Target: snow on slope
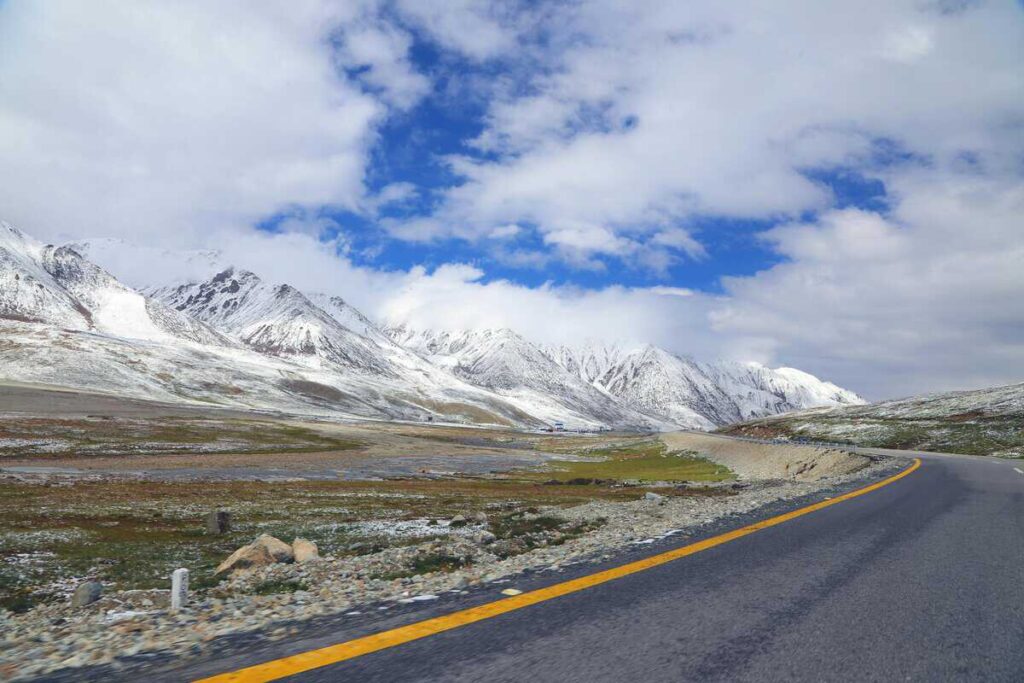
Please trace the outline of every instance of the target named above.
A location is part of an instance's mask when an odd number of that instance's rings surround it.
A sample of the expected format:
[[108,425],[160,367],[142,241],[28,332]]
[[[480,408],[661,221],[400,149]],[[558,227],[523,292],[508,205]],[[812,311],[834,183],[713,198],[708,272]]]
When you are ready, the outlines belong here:
[[475,385],[492,390],[529,412],[550,422],[561,421],[572,427],[651,427],[654,421],[619,403],[584,380],[569,372],[549,357],[541,348],[508,329],[459,331],[414,330],[399,326],[384,330],[395,342],[418,353],[424,358]]
[[977,390],[940,393],[880,402],[872,405],[850,405],[801,411],[728,426],[725,431],[746,436],[801,439],[844,442],[860,446],[959,453],[1024,458],[1024,383]]
[[615,346],[590,344],[579,347],[548,347],[546,353],[568,371],[593,384],[633,409],[683,427],[706,429],[746,419],[813,407],[856,404],[864,402],[854,394],[806,373],[789,368],[772,369],[755,363],[718,362],[707,364],[699,363],[650,345],[628,350]]
[[92,330],[127,338],[169,342],[177,340],[208,344],[226,344],[227,340],[207,326],[162,305],[123,285],[105,271],[86,260],[71,248],[40,244],[6,223],[0,223],[0,318],[47,323],[68,329]]
[[864,400],[855,394],[805,372],[791,368],[771,369],[757,363],[716,362],[704,366],[706,371],[733,399],[738,406],[741,421],[749,419],[809,408],[865,404]]
[[0,318],[47,323],[68,329],[86,330],[92,326],[91,314],[64,289],[42,265],[45,247],[8,224],[0,221]]
[[476,411],[509,423],[538,425],[537,418],[492,393],[462,381],[396,344],[359,312],[339,297],[316,294],[307,296],[289,285],[267,283],[251,272],[227,269],[207,281],[154,290],[152,294],[174,308],[206,322],[260,353],[288,359],[328,373],[343,373],[346,383],[360,377],[374,378],[371,392],[382,402],[391,397],[422,406],[420,417],[432,413],[443,417],[445,412]]
[[325,311],[315,305],[302,293],[289,285],[265,283],[252,272],[226,269],[207,281],[154,290],[151,294],[176,310],[209,324],[257,351],[269,355],[317,360],[342,366],[353,371],[391,376],[397,376],[381,356],[379,348],[371,341],[346,328]]
[[736,420],[738,413],[731,398],[691,360],[681,358],[657,347],[647,345],[626,354],[599,379],[600,384],[612,395],[628,405],[669,422],[688,428],[707,429]]

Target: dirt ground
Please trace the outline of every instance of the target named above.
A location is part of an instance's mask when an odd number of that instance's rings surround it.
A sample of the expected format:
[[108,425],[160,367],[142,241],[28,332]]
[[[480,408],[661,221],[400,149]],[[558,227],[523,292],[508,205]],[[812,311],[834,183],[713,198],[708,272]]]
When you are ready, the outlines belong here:
[[696,432],[663,433],[662,438],[671,450],[691,450],[708,459],[728,468],[741,479],[791,479],[799,481],[816,481],[823,478],[855,472],[871,464],[869,458],[841,450],[799,445],[778,445],[739,441],[715,435]]

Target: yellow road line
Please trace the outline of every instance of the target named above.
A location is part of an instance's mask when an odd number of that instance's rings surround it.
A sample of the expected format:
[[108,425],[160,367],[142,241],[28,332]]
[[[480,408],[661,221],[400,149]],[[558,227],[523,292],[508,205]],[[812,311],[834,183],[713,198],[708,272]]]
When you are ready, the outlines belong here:
[[195,683],[258,682],[270,681],[340,662],[487,619],[636,573],[712,548],[753,533],[876,490],[907,476],[920,467],[922,461],[916,458],[913,464],[896,475],[845,494],[823,501],[685,546],[617,567],[504,599],[341,643],[202,679]]

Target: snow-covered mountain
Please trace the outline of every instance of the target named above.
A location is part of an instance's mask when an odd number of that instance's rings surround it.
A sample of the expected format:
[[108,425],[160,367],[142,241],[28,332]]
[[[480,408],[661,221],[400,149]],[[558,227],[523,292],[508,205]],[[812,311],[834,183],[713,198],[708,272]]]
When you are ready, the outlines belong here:
[[693,428],[706,429],[746,419],[814,407],[865,403],[854,394],[806,373],[788,368],[772,369],[759,364],[726,362],[700,363],[651,345],[630,349],[609,345],[584,345],[579,347],[548,347],[545,352],[563,367],[635,410],[669,423]]
[[718,362],[702,366],[707,374],[735,401],[739,410],[739,419],[743,420],[810,408],[852,405],[863,405],[865,401],[852,392],[800,370],[785,367],[773,369],[757,363]]
[[509,329],[456,331],[413,330],[400,326],[386,329],[386,333],[397,343],[417,353],[430,362],[446,369],[470,383],[492,390],[530,413],[542,416],[549,421],[558,421],[577,426],[647,427],[655,424],[649,417],[622,404],[600,389],[562,367],[538,346]]
[[376,343],[350,330],[296,289],[286,284],[268,284],[251,272],[228,269],[217,274],[207,281],[154,290],[149,294],[175,310],[211,325],[258,352],[275,356],[310,359],[338,365],[354,371],[398,377],[396,371],[388,365]]
[[[338,295],[303,292],[286,283],[268,283],[252,272],[228,267],[181,284],[135,291],[82,255],[82,250],[111,258],[126,251],[123,244],[95,241],[63,246],[42,245],[4,222],[0,225],[0,379],[56,384],[155,399],[387,419],[437,420],[536,427],[561,421],[569,427],[638,429],[709,428],[745,419],[816,406],[834,406],[862,402],[853,394],[798,370],[729,363],[702,364],[653,346],[627,348],[609,345],[551,347],[535,344],[509,329],[450,332],[397,327],[382,329]],[[220,257],[216,253],[194,252],[185,261],[203,272]]]
[[226,338],[198,320],[177,312],[132,290],[67,246],[44,245],[24,234],[9,224],[0,222],[0,317],[49,324],[72,330],[90,330],[133,339],[163,342],[185,341],[216,345],[230,344]]

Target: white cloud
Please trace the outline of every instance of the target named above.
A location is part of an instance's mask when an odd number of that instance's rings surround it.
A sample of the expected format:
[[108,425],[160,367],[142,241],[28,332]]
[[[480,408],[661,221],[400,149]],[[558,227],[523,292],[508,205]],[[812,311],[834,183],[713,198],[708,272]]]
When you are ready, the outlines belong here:
[[714,299],[705,295],[679,296],[684,292],[665,288],[635,288],[616,286],[593,290],[545,285],[533,288],[502,280],[483,282],[484,272],[474,266],[454,264],[442,267],[429,274],[420,269],[414,270],[392,296],[383,302],[378,312],[382,319],[395,323],[406,323],[412,326],[460,329],[511,327],[533,340],[548,343],[576,343],[587,340],[636,344],[649,342],[707,357],[714,357],[718,339],[708,329],[706,315]]
[[1020,239],[1024,209],[1024,182],[937,174],[926,171],[888,180],[902,197],[889,217],[853,210],[830,212],[814,223],[780,227],[766,235],[789,261],[751,277],[726,279],[728,298],[710,314],[714,329],[728,339],[734,354],[785,358],[787,363],[834,378],[874,397],[983,386],[1024,380],[1024,303],[1024,240]]
[[[999,0],[962,8],[887,0],[843,5],[806,0],[768,3],[748,2],[626,3],[596,0],[563,8],[542,62],[521,87],[497,88],[478,145],[495,155],[486,161],[452,160],[466,182],[451,191],[436,216],[440,229],[432,237],[485,235],[495,226],[517,221],[534,223],[562,253],[578,252],[584,264],[594,255],[648,256],[634,245],[692,255],[699,249],[695,238],[677,227],[674,240],[663,239],[665,226],[692,215],[783,218],[830,207],[831,192],[802,175],[806,168],[838,165],[871,166],[872,141],[883,138],[942,167],[951,164],[966,149],[994,164],[1012,164],[1024,148],[1018,127],[1024,100],[1024,31],[1018,2]],[[502,58],[534,64],[537,50],[522,50],[518,42]]]
[[[358,206],[368,150],[388,102],[408,104],[425,90],[425,78],[410,71],[404,54],[409,42],[397,31],[367,22],[375,8],[369,2],[337,3],[306,0],[292,3],[198,2],[153,3],[149,2],[9,2],[0,4],[0,151],[0,201],[6,217],[43,236],[116,235],[177,244],[202,241],[213,230],[246,227],[272,213],[294,206]],[[351,66],[370,68],[361,76],[382,90],[380,98],[367,94],[340,70],[348,58]],[[335,55],[332,41],[349,47]]]
[[444,45],[454,48],[474,59],[483,60],[496,56],[514,46],[514,37],[501,23],[500,4],[477,0],[446,0],[442,3],[431,0],[399,0],[397,4],[400,11],[405,17]]

